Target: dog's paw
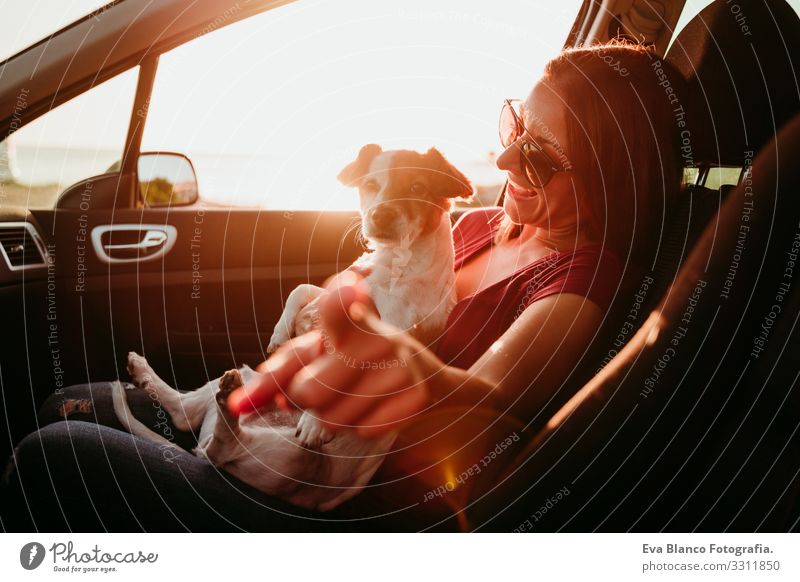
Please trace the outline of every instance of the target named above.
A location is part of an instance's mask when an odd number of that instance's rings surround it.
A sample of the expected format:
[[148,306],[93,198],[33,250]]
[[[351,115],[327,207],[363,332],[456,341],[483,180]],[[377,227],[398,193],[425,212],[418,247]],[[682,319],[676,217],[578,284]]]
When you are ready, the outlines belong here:
[[227,372],[220,378],[219,385],[219,389],[216,395],[216,399],[219,406],[223,408],[227,408],[227,398],[234,390],[244,385],[244,383],[240,372],[236,369],[232,369]]
[[144,357],[134,352],[129,352],[128,357],[127,370],[131,377],[134,384],[139,387],[145,388],[153,382],[154,372]]
[[302,414],[297,424],[296,437],[304,448],[313,449],[319,449],[322,445],[331,441],[334,436],[332,432],[322,426],[320,422],[307,411]]
[[285,327],[279,324],[276,328],[267,347],[266,352],[268,355],[273,353],[282,345],[291,339],[289,334]]

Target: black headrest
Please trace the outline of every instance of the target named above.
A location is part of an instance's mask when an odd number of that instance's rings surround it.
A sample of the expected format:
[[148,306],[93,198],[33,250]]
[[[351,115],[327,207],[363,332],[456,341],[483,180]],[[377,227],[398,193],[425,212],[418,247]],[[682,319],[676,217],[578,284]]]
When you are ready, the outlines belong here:
[[689,81],[689,93],[686,108],[689,125],[693,161],[741,166],[746,158],[753,156],[744,152],[757,152],[771,136],[800,110],[800,18],[784,0],[715,0],[695,17],[678,36],[665,57],[678,68]]

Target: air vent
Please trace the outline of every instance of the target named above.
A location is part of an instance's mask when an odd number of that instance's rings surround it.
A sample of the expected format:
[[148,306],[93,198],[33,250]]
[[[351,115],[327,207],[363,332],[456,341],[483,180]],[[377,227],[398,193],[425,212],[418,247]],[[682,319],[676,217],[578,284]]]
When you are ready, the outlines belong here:
[[26,222],[17,222],[13,223],[0,223],[0,249],[9,268],[14,271],[32,268],[40,268],[45,265],[44,252],[41,241],[33,225]]

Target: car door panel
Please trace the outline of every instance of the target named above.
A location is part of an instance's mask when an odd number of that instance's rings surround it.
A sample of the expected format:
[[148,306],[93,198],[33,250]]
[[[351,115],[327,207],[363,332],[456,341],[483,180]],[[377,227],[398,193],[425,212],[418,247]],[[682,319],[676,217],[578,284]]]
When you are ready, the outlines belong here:
[[[363,250],[352,231],[359,215],[351,212],[297,212],[189,208],[181,209],[134,209],[85,213],[69,210],[35,212],[36,218],[53,251],[59,301],[62,305],[61,333],[69,338],[64,359],[71,367],[70,383],[124,377],[124,355],[131,350],[143,351],[157,370],[183,387],[195,386],[231,367],[260,361],[285,299],[294,287],[303,282],[319,284],[332,274],[347,267]],[[92,230],[109,225],[143,225],[170,225],[178,233],[173,247],[161,259],[109,264],[98,257],[90,241]]]

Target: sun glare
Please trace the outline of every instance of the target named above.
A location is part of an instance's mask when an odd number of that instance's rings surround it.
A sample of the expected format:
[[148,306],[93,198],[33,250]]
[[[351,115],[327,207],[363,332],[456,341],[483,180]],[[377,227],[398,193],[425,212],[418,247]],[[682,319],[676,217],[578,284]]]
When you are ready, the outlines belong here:
[[[479,187],[497,187],[503,178],[493,165],[498,146],[497,118],[503,98],[524,96],[539,76],[545,62],[562,47],[581,1],[559,3],[522,1],[485,2],[448,0],[363,3],[351,0],[320,2],[301,0],[266,13],[224,26],[161,56],[154,90],[150,100],[142,150],[182,152],[190,157],[198,173],[200,196],[208,203],[288,209],[356,209],[357,194],[337,183],[335,177],[366,143],[378,143],[386,149],[405,148],[425,150],[435,145]],[[101,87],[79,107],[67,105],[46,115],[38,130],[20,131],[16,137],[21,166],[30,169],[28,183],[65,182],[73,165],[46,167],[41,148],[86,148],[106,163],[118,156],[128,117],[110,104],[131,102],[131,80],[112,91]],[[38,151],[36,168],[31,168],[32,147]]]

